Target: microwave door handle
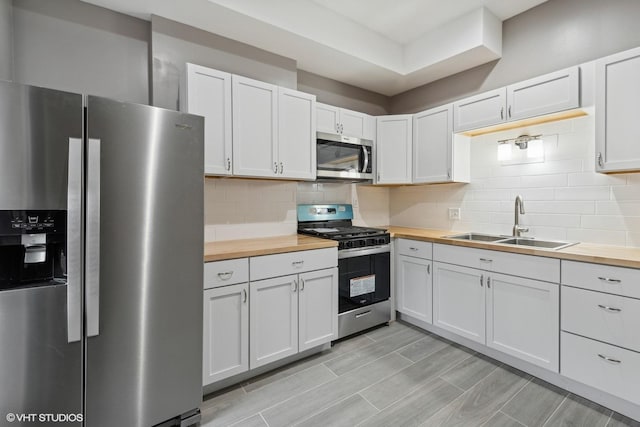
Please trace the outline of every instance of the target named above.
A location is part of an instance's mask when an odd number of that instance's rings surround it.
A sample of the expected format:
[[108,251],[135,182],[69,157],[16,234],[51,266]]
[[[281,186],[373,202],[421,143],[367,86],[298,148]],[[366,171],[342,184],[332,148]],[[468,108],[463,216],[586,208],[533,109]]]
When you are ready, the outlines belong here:
[[364,160],[363,166],[362,173],[367,173],[368,166],[369,162],[369,156],[367,148],[365,145],[361,146],[362,150],[363,150]]
[[81,341],[82,309],[81,289],[82,285],[82,184],[83,180],[82,173],[82,140],[77,138],[69,138],[68,158],[67,205],[67,324],[67,338],[69,343]]

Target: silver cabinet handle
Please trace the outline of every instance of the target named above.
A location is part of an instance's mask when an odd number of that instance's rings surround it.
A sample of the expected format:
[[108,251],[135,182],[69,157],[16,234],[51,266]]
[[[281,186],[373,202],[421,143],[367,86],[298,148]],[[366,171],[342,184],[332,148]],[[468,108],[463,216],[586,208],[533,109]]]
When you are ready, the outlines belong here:
[[451,170],[449,167],[447,170],[447,178],[450,179],[451,179]]
[[602,354],[598,354],[598,357],[608,362],[616,364],[621,364],[622,362],[621,360],[613,358],[607,356]]
[[82,309],[81,290],[81,271],[82,255],[81,251],[82,229],[82,140],[77,138],[69,138],[68,167],[67,220],[67,321],[67,334],[68,342],[80,341],[81,337]]
[[293,292],[297,292],[298,287],[298,283],[297,280],[294,280],[293,283]]
[[364,159],[362,173],[366,173],[368,168],[369,160],[369,156],[368,151],[366,146],[362,146],[361,148],[362,148]]
[[369,311],[366,311],[362,313],[357,314],[356,313],[355,318],[359,318],[370,314],[371,312],[371,310],[367,310]]
[[340,124],[340,134],[343,134],[344,125],[342,124]]
[[609,312],[613,312],[618,313],[622,311],[622,309],[612,307],[603,305],[602,304],[598,304],[598,307],[604,310]]
[[511,110],[511,106],[509,106],[508,109],[508,117],[511,118],[512,116]]
[[293,261],[292,264],[293,267],[302,267],[303,263],[304,265],[304,260],[301,260],[297,261]]
[[218,273],[218,277],[222,280],[225,281],[229,280],[232,276],[233,275],[233,271],[229,271],[225,272],[222,272]]
[[488,263],[492,262],[492,259],[482,258],[478,259],[482,262]]
[[480,286],[483,287],[484,275],[481,275],[480,278]]
[[274,174],[277,174],[278,172],[278,166],[277,162],[274,162]]
[[230,158],[227,158],[227,166],[226,170],[229,171],[231,170],[231,162]]
[[86,184],[87,188],[86,211],[86,252],[85,273],[86,289],[85,304],[87,337],[99,336],[100,267],[100,210],[101,144],[100,139],[87,139],[87,171]]
[[603,159],[602,153],[598,153],[597,158],[597,163],[600,168],[604,168]]
[[502,107],[500,111],[500,115],[501,119],[504,119],[504,107]]
[[247,302],[247,298],[248,298],[246,289],[244,289],[242,290],[243,296],[243,303],[246,303]]
[[415,247],[410,247],[409,249],[412,251],[418,251],[419,249]]
[[283,164],[284,163],[280,162],[280,172],[278,173],[283,174]]
[[621,280],[619,279],[615,279],[604,277],[598,277],[599,280],[604,281],[610,283],[621,283]]
[[300,291],[304,291],[305,283],[304,279],[300,279]]
[[430,264],[428,264],[427,267],[427,273],[430,274],[431,274],[430,269]]
[[488,276],[486,281],[488,289],[489,288],[491,288],[491,285],[490,276]]
[[336,133],[340,133],[339,124],[337,123],[335,123],[335,127]]
[[377,175],[377,181],[380,181],[380,172],[378,172]]

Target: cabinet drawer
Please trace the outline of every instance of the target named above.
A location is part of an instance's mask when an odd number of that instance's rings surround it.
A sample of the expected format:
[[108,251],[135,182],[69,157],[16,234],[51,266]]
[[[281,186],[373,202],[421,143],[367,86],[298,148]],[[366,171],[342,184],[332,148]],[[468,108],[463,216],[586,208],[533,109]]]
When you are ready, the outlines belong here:
[[637,332],[637,325],[640,325],[640,300],[586,290],[562,286],[562,329],[567,331],[640,352],[640,336]]
[[638,372],[640,372],[640,353],[627,350],[571,334],[566,332],[562,332],[561,339],[561,371],[562,375],[627,400],[636,404],[640,404],[640,393],[638,393]]
[[433,260],[447,263],[488,270],[490,266],[489,260],[491,259],[493,251],[449,245],[441,244],[433,244]]
[[204,288],[206,289],[246,282],[249,280],[249,267],[248,258],[236,259],[204,263]]
[[562,284],[587,289],[635,298],[640,298],[640,270],[628,268],[571,261],[562,261]]
[[327,268],[337,267],[337,248],[327,248],[314,250],[291,252],[287,253],[254,257],[250,258],[250,280],[252,281],[298,273],[317,270]]
[[395,243],[395,247],[398,254],[407,256],[420,258],[427,259],[432,259],[433,248],[433,244],[429,242],[418,241],[414,240],[404,239],[397,239]]

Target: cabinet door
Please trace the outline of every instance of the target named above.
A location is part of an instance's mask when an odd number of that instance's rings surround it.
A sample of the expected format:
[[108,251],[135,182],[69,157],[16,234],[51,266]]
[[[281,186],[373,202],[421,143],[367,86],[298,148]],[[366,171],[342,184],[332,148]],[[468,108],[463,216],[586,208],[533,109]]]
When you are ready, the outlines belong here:
[[298,353],[298,275],[279,277],[250,283],[250,368],[253,369],[294,354]]
[[339,116],[340,108],[317,102],[316,105],[316,128],[317,132],[321,132],[333,134],[338,134],[339,132],[338,126],[339,120]]
[[432,323],[432,282],[431,269],[432,261],[419,258],[415,258],[403,255],[399,255],[396,270],[397,310],[402,313],[406,314],[427,323]]
[[433,323],[437,326],[477,342],[485,344],[485,289],[484,284],[487,273],[481,270],[449,264],[434,262],[433,267]]
[[393,115],[389,116],[381,116],[377,117],[377,177],[376,184],[400,184],[411,183],[412,173],[411,174],[412,164],[412,115]]
[[603,172],[626,171],[640,170],[640,145],[637,134],[637,121],[640,116],[640,78],[640,48],[607,57],[596,62],[596,171]]
[[299,351],[303,351],[331,341],[338,338],[338,268],[333,268],[307,273],[299,274]]
[[361,138],[365,138],[365,134],[367,133],[366,126],[367,116],[366,114],[346,109],[340,109],[340,116],[339,120],[340,128],[340,133],[346,136]]
[[279,88],[278,113],[278,145],[279,175],[286,178],[316,180],[316,115],[315,96],[286,88]]
[[457,132],[480,128],[501,123],[506,120],[506,113],[505,109],[506,101],[506,88],[499,89],[484,93],[458,101],[453,104],[454,122],[454,131]]
[[232,119],[231,86],[231,74],[192,64],[187,64],[187,96],[186,100],[187,112],[205,117],[204,142],[204,172],[208,175],[230,175],[232,171]]
[[249,366],[249,324],[248,283],[204,290],[204,307],[203,316],[204,320],[203,351],[203,385],[207,385],[231,376],[247,371]]
[[452,174],[452,140],[453,128],[452,119],[453,108],[451,104],[428,110],[414,115],[413,120],[413,183],[426,183],[451,181]]
[[559,363],[559,284],[551,283],[505,275],[492,273],[486,282],[487,288],[487,346],[558,373]]
[[507,120],[518,120],[580,107],[580,95],[579,66],[552,73],[512,85],[507,86]]
[[277,162],[277,103],[278,93],[277,86],[234,75],[232,79],[233,109],[233,170],[236,175],[272,178],[277,176],[279,170]]

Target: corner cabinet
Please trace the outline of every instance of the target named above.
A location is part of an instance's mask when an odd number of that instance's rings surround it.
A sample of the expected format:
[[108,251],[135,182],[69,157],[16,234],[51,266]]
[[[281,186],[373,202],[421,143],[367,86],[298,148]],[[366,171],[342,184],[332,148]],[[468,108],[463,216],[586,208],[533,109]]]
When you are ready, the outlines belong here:
[[640,47],[600,59],[596,63],[596,151],[595,168],[597,172],[619,172],[640,170],[640,145],[637,141],[637,120],[640,115],[640,81],[638,77],[640,73]]
[[376,179],[376,184],[410,184],[412,180],[412,142],[413,138],[412,115],[391,115],[387,116],[377,116],[376,162],[377,166]]
[[458,101],[454,103],[454,131],[459,132],[471,130],[558,112],[580,107],[580,81],[579,66],[567,69],[551,73],[474,96]]
[[455,182],[470,182],[470,143],[467,137],[453,134],[453,108],[452,103],[444,106],[427,110],[413,115],[413,157],[412,184]]
[[231,74],[193,64],[186,64],[186,112],[205,117],[204,130],[205,139],[204,144],[204,171],[206,175],[232,175],[232,105]]

